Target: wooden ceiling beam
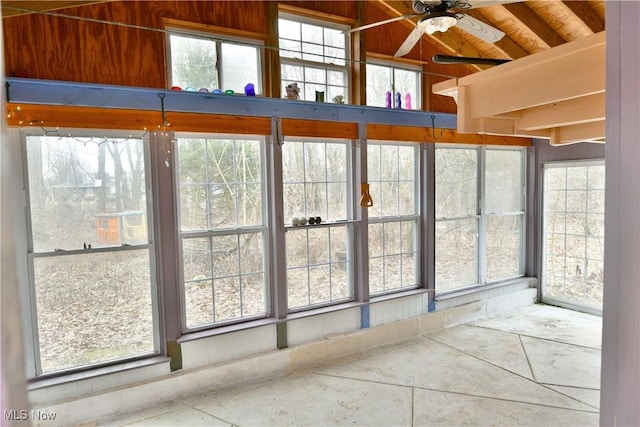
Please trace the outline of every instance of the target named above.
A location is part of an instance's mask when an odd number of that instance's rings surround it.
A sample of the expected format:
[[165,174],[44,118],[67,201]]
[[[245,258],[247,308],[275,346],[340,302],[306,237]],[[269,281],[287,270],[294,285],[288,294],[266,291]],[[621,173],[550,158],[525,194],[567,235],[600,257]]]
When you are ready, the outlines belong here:
[[560,35],[564,40],[568,42],[586,37],[594,33],[583,21],[578,18],[575,14],[563,1],[536,0],[534,1],[527,1],[527,5],[540,17]]
[[606,125],[604,120],[601,121],[585,124],[561,127],[551,129],[549,136],[551,145],[555,146],[571,144],[583,142],[602,142],[606,136]]
[[459,79],[459,83],[468,87],[473,101],[465,107],[473,118],[500,114],[602,92],[605,90],[605,40],[604,33],[599,33],[589,37],[565,44],[552,49],[522,58],[516,61]]
[[516,30],[522,33],[522,38],[528,41],[524,47],[531,53],[534,53],[554,47],[564,43],[564,39],[551,27],[523,2],[502,5],[493,7],[490,13],[500,15],[504,20],[513,22]]
[[604,92],[546,105],[529,108],[518,113],[522,118],[516,120],[516,128],[523,131],[533,131],[553,127],[570,126],[601,121],[605,120],[605,94]]
[[[507,59],[517,59],[528,55],[529,53],[510,37],[508,31],[502,31],[506,33],[503,38],[493,44],[485,42],[477,38],[476,46],[486,45],[488,47],[487,51],[491,52],[488,56],[492,58]],[[477,19],[487,24],[495,27],[501,30],[499,23],[492,21],[490,13],[483,13],[486,7],[476,9],[464,11],[464,13]]]
[[566,1],[562,2],[581,20],[595,33],[604,31],[605,27],[604,19],[600,17],[596,10],[595,11],[587,1],[580,1],[576,0]]
[[606,12],[605,11],[605,0],[588,0],[589,5],[593,8],[593,9],[600,17],[603,22],[605,21]]
[[605,114],[605,31],[471,75],[434,84],[433,93],[457,97],[457,132],[551,138],[556,145],[603,138]]

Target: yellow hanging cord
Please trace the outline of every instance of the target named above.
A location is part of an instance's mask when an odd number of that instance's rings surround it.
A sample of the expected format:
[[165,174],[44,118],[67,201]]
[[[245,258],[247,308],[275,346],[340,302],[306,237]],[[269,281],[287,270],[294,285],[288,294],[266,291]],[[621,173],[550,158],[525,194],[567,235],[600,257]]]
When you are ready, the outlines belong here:
[[369,192],[369,184],[367,183],[362,183],[361,186],[361,191],[360,206],[365,207],[372,207],[373,205],[373,201]]

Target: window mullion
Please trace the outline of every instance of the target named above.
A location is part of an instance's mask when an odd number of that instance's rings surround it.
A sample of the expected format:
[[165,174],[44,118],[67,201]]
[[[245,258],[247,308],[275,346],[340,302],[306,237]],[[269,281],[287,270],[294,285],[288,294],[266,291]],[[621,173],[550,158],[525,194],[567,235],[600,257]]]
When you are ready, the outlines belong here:
[[485,212],[486,194],[486,147],[479,147],[477,152],[478,156],[478,197],[477,201],[479,218],[478,219],[478,251],[477,255],[478,271],[478,284],[486,284],[487,278],[487,220]]

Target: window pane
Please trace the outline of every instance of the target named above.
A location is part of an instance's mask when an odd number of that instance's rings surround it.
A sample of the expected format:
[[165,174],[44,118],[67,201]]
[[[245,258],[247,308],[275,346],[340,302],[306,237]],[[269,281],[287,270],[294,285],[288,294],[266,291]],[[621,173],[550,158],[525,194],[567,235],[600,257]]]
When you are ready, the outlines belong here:
[[604,165],[583,165],[577,164],[573,166],[550,166],[544,168],[543,221],[543,242],[544,246],[542,283],[543,299],[575,304],[598,310],[602,308],[604,234]]
[[437,218],[452,218],[477,215],[477,151],[466,149],[446,149],[438,148],[435,153],[436,181],[436,200],[435,205]]
[[32,233],[35,252],[81,249],[88,245],[100,247],[141,244],[147,243],[146,192],[143,143],[141,139],[56,137],[38,136],[27,136],[27,149]]
[[183,261],[186,323],[189,328],[212,323],[266,314],[267,310],[265,268],[263,260],[264,246],[264,236],[262,232],[224,235],[201,238],[183,238]]
[[369,225],[369,271],[370,293],[374,294],[396,289],[402,289],[415,287],[417,283],[415,265],[417,250],[415,237],[417,224],[413,221],[399,221],[397,222],[375,223]]
[[522,151],[494,150],[487,150],[485,167],[486,173],[486,187],[485,207],[487,212],[513,212],[522,210],[523,190],[522,175]]
[[253,83],[257,94],[261,93],[261,81],[259,67],[260,61],[259,50],[257,47],[228,43],[221,43],[222,57],[221,65],[222,81],[223,90],[232,90],[237,93],[244,93],[244,88],[247,83]]
[[259,140],[184,138],[178,138],[178,168],[179,172],[181,225],[182,230],[226,228],[240,226],[263,225],[262,186],[262,146]]
[[38,258],[34,259],[35,290],[41,369],[43,373],[100,363],[154,352],[154,325],[149,250],[145,249]]
[[298,66],[287,64],[283,64],[281,68],[282,73],[283,85],[283,90],[284,92],[284,87],[290,83],[296,82],[298,83],[304,81],[304,69],[302,66]]
[[283,19],[278,19],[278,32],[280,38],[297,40],[301,40],[301,29],[300,23],[294,21]]
[[517,276],[522,274],[521,268],[522,238],[522,215],[513,215],[509,216],[489,216],[487,219],[487,281],[493,281]]
[[[254,230],[264,224],[262,155],[263,146],[261,141],[256,139],[178,138],[178,168],[182,240],[185,318],[187,329],[219,322],[225,322],[256,316],[263,316],[268,313],[267,278],[264,257],[266,247],[264,229]],[[216,234],[203,237],[200,231],[198,237],[189,234],[194,230],[216,230]],[[204,215],[199,212],[196,216],[190,211],[195,206],[199,206]],[[205,228],[201,226],[203,215],[207,219]],[[206,193],[194,190],[206,186]],[[193,180],[203,180],[201,184],[193,184]],[[243,227],[255,227],[248,230]]]
[[330,221],[338,219],[347,219],[348,214],[346,201],[348,192],[347,171],[347,157],[346,144],[337,143],[305,142],[287,141],[283,146],[283,191],[286,222],[292,216],[321,216],[324,221]]
[[324,41],[325,45],[345,49],[345,37],[342,31],[329,28],[324,28]]
[[366,87],[367,105],[369,106],[386,107],[386,91],[393,91],[392,84],[392,79],[391,75],[392,71],[391,67],[379,66],[381,65],[366,64]]
[[171,34],[170,38],[172,81],[172,86],[177,86],[183,88],[191,87],[197,90],[200,88],[215,89],[219,87],[216,65],[217,58],[215,41],[200,38]]
[[313,305],[322,304],[351,298],[352,293],[349,278],[349,267],[347,231],[347,226],[317,228],[289,229],[286,234],[288,307],[292,309]]
[[306,67],[305,70],[305,81],[311,83],[318,83],[323,85],[327,82],[326,79],[326,70],[316,68]]
[[463,220],[444,221],[436,223],[436,284],[437,292],[445,291],[477,284],[478,280],[477,273],[478,246],[477,219],[465,219]]
[[399,69],[395,68],[394,71],[394,79],[395,93],[401,93],[402,107],[404,109],[420,109],[419,100],[419,87],[420,72],[411,70]]

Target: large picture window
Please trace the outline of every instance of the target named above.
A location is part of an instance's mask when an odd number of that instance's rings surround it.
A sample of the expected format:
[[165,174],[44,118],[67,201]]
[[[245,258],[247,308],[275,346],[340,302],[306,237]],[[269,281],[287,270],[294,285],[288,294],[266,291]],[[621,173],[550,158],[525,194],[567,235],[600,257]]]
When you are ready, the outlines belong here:
[[316,92],[323,92],[325,101],[329,102],[338,95],[344,97],[344,101],[348,103],[349,95],[349,86],[348,82],[349,70],[348,61],[349,57],[347,37],[343,32],[347,27],[299,18],[294,16],[281,14],[278,23],[282,86],[284,88],[291,83],[297,83],[300,89],[300,99],[312,101],[316,99]]
[[158,349],[156,294],[152,271],[154,255],[153,245],[149,237],[149,209],[145,143],[141,138],[106,137],[101,135],[59,136],[26,136],[26,158],[28,167],[29,221],[29,261],[31,276],[35,365],[27,368],[32,375],[38,376],[157,353]]
[[436,221],[436,291],[441,292],[518,277],[523,275],[524,227],[524,151],[520,149],[438,147],[435,153],[436,199],[435,203]]
[[417,240],[418,232],[417,187],[417,146],[411,145],[369,144],[367,146],[368,178],[371,193],[376,199],[373,206],[369,210],[368,240],[369,244],[369,290],[372,295],[397,290],[417,287]]
[[268,281],[266,255],[267,239],[264,196],[264,142],[259,138],[186,136],[177,138],[179,208],[183,291],[185,324],[188,329],[235,320],[266,316],[269,311],[267,288]]
[[588,162],[584,162],[544,164],[543,219],[542,297],[544,301],[571,305],[598,311],[602,311],[603,293],[604,225],[605,167],[602,161]]
[[[349,145],[344,142],[328,142],[313,140],[286,140],[282,153],[284,212],[286,225],[287,284],[288,306],[290,310],[347,300],[352,297],[350,249],[352,227],[344,222],[350,218],[350,166]],[[321,224],[294,225],[292,218],[320,218]]]

